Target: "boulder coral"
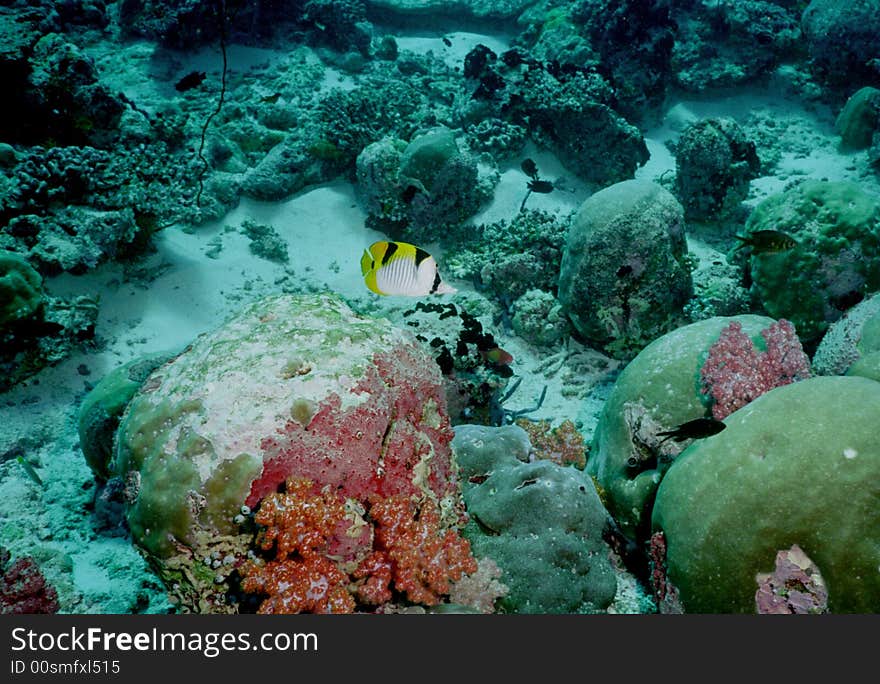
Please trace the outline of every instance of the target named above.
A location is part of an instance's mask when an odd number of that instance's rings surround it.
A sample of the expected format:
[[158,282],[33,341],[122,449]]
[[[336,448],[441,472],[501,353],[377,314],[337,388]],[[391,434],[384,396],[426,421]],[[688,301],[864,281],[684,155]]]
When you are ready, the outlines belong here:
[[830,324],[869,293],[880,290],[880,201],[855,183],[809,180],[764,200],[750,214],[746,227],[746,234],[762,230],[783,231],[799,243],[791,249],[775,252],[751,252],[748,267],[752,281],[751,296],[771,317],[790,319],[803,340],[818,340]]
[[602,538],[609,518],[591,478],[581,470],[542,459],[531,460],[532,447],[528,434],[519,426],[488,427],[468,425],[457,427],[453,447],[461,468],[465,500],[471,520],[464,530],[476,554],[492,558],[502,570],[501,580],[510,591],[498,601],[502,611],[520,613],[563,613],[601,611],[610,605],[616,595],[616,575],[610,559],[610,550]]
[[664,532],[668,546],[666,559],[668,579],[677,588],[686,613],[756,613],[756,594],[764,574],[773,572],[777,553],[797,545],[815,566],[827,586],[828,610],[833,613],[876,613],[880,608],[880,513],[876,504],[880,491],[880,447],[875,429],[880,421],[880,382],[858,377],[817,377],[771,390],[727,418],[727,430],[690,446],[670,467],[658,489],[653,512],[653,527]]
[[[178,601],[189,610],[228,612],[236,609],[226,601],[231,572],[252,547],[253,533],[247,526],[247,514],[292,477],[304,478],[335,492],[353,507],[362,507],[369,498],[398,496],[433,502],[439,509],[444,530],[458,525],[462,513],[455,466],[449,446],[452,437],[439,368],[411,335],[384,320],[358,317],[335,296],[278,296],[256,301],[217,330],[199,337],[184,353],[149,376],[122,416],[111,472],[126,480],[132,493],[127,515],[134,541],[148,557]],[[212,567],[210,558],[229,558],[230,563]]]
[[692,294],[691,273],[685,259],[687,251],[682,206],[668,191],[654,183],[641,180],[631,180],[617,183],[594,194],[582,204],[571,224],[562,258],[558,297],[578,333],[616,358],[630,358],[652,340],[675,327],[682,317],[682,309]]
[[657,433],[707,415],[707,397],[701,393],[700,370],[705,363],[709,350],[728,326],[737,322],[743,334],[754,340],[760,340],[760,331],[774,324],[772,319],[751,314],[733,317],[714,317],[676,329],[654,341],[638,354],[622,371],[603,407],[592,441],[586,471],[595,477],[605,491],[608,508],[626,536],[645,539],[654,495],[670,464],[681,450],[681,446],[671,440],[662,443]]
[[816,350],[813,361],[814,368],[819,375],[862,375],[880,380],[880,292],[860,303],[848,311],[841,319],[830,326]]

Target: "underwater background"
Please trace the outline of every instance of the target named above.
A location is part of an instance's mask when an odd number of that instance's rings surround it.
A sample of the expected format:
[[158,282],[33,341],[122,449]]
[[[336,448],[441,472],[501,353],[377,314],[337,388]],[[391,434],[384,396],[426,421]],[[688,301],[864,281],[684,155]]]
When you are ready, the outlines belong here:
[[880,1],[555,0],[62,0],[1,0],[0,16],[0,281],[0,613],[334,612],[625,613],[880,613]]

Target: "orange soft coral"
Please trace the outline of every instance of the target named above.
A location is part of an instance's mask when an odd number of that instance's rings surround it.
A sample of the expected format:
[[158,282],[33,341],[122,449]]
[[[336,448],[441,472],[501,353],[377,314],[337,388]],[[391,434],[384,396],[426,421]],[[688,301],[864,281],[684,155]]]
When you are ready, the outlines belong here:
[[347,588],[348,576],[328,559],[320,556],[313,556],[301,561],[291,560],[261,564],[254,562],[246,563],[242,570],[245,578],[242,584],[243,590],[250,593],[268,594],[268,598],[262,602],[258,611],[260,614],[325,613],[353,613],[356,604]]
[[[390,565],[395,589],[404,593],[411,602],[435,606],[450,589],[450,581],[460,580],[463,575],[476,572],[478,568],[468,541],[460,537],[455,530],[443,530],[440,525],[440,511],[430,499],[419,504],[401,495],[375,501],[370,510],[370,515],[376,526],[375,540],[377,549],[369,560],[375,566],[383,569]],[[387,595],[383,592],[377,591],[379,598]],[[365,575],[363,563],[359,572]]]
[[449,594],[451,583],[479,570],[468,541],[461,538],[456,530],[442,528],[439,507],[431,500],[419,501],[402,495],[374,499],[369,511],[374,530],[372,550],[364,555],[350,577],[343,563],[334,562],[327,554],[341,527],[347,524],[344,502],[339,495],[326,489],[318,493],[310,479],[288,479],[286,492],[271,494],[264,498],[254,519],[263,527],[256,542],[263,551],[275,551],[275,560],[250,560],[241,566],[242,590],[267,596],[259,608],[259,613],[333,613],[354,612],[356,599],[366,605],[379,605],[392,601],[394,589],[414,603],[436,605]]
[[242,588],[245,592],[267,594],[268,598],[261,604],[259,612],[264,614],[309,612],[318,613],[332,613],[353,612],[355,603],[347,588],[349,577],[324,555],[330,541],[345,515],[344,505],[340,497],[327,491],[316,494],[312,481],[292,478],[287,481],[286,492],[273,494],[265,497],[255,517],[256,522],[264,527],[258,539],[259,546],[266,551],[274,548],[277,560],[266,563],[252,561],[244,564],[240,570],[243,577]]
[[313,483],[307,479],[292,478],[287,481],[285,493],[272,494],[264,498],[255,517],[256,522],[265,528],[261,534],[259,544],[265,550],[271,549],[274,545],[278,560],[282,561],[294,553],[306,558],[317,555],[326,548],[338,525],[345,516],[343,501],[338,497],[326,491],[315,495]]

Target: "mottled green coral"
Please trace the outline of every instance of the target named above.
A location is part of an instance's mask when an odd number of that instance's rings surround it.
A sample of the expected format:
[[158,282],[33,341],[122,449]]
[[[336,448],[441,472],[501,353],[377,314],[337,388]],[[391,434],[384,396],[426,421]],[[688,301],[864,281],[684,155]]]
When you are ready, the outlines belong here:
[[673,328],[683,317],[682,308],[692,294],[692,282],[685,239],[683,210],[679,202],[666,190],[657,184],[642,180],[631,180],[614,184],[592,195],[581,205],[568,232],[559,275],[559,298],[576,330],[585,338],[617,358],[631,358],[650,341]]
[[747,233],[762,230],[775,230],[787,233],[799,243],[792,249],[779,252],[752,253],[749,264],[752,281],[752,295],[773,318],[788,318],[795,325],[801,339],[816,339],[850,307],[867,293],[880,289],[880,202],[855,183],[808,180],[784,192],[770,197],[758,205],[750,216],[746,228]]
[[867,86],[858,90],[848,99],[836,120],[835,125],[836,131],[841,137],[840,146],[843,151],[852,151],[864,149],[870,147],[875,133],[880,132],[880,90]]
[[668,578],[678,589],[686,612],[755,613],[756,573],[772,572],[776,553],[796,543],[816,563],[827,584],[831,613],[877,613],[880,609],[880,443],[876,437],[880,419],[880,383],[865,378],[845,377],[817,377],[771,390],[727,418],[727,428],[719,434],[691,445],[670,467],[658,490],[653,512],[653,525],[666,533]]
[[595,476],[605,491],[608,508],[624,532],[631,537],[647,537],[646,527],[654,494],[672,460],[681,448],[668,439],[662,446],[657,433],[706,415],[707,408],[700,393],[700,370],[709,348],[718,338],[722,330],[732,322],[739,322],[744,332],[752,338],[760,339],[759,332],[774,322],[771,318],[749,315],[731,317],[714,317],[679,328],[654,341],[638,354],[621,373],[603,407],[591,446],[585,472]]
[[21,255],[5,250],[0,250],[0,330],[18,321],[33,315],[43,303],[42,280],[39,274]]
[[141,357],[120,366],[109,373],[90,391],[81,404],[78,415],[78,432],[82,451],[88,465],[99,479],[106,480],[112,475],[109,468],[109,463],[112,456],[113,441],[120,417],[131,399],[151,372],[157,367],[171,358],[171,354],[157,353]]
[[616,579],[602,535],[608,517],[590,477],[576,468],[558,465],[547,460],[528,462],[530,447],[527,433],[518,426],[494,428],[469,425],[457,427],[453,447],[465,481],[464,496],[471,520],[465,530],[476,556],[489,556],[502,568],[502,580],[510,592],[499,601],[503,611],[521,613],[563,613],[597,611],[608,607],[616,594]]

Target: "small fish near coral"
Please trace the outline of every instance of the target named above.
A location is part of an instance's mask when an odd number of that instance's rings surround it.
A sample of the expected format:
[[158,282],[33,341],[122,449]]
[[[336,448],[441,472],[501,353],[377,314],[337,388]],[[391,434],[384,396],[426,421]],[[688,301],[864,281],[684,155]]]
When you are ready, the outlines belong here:
[[192,89],[202,84],[206,77],[206,72],[193,71],[180,79],[175,85],[175,89],[179,92],[184,92]]
[[785,232],[774,230],[760,230],[751,232],[746,235],[735,235],[735,238],[741,242],[734,248],[737,250],[747,246],[750,247],[753,254],[774,253],[778,253],[792,249],[798,245],[797,241]]
[[524,210],[526,202],[531,193],[534,192],[541,194],[547,194],[552,192],[555,188],[552,182],[540,179],[536,163],[532,159],[528,158],[523,160],[520,166],[522,170],[530,179],[527,183],[527,192],[520,207],[521,212]]
[[428,252],[412,244],[393,241],[377,241],[365,250],[361,258],[361,270],[367,287],[378,295],[396,295],[420,297],[435,294],[451,294],[458,291],[442,280],[436,261]]
[[486,350],[479,350],[479,354],[483,360],[496,366],[508,366],[514,361],[514,357],[507,351],[497,346],[496,346]]
[[690,439],[699,439],[708,437],[717,434],[725,429],[726,425],[722,421],[711,418],[704,417],[695,419],[684,423],[671,430],[656,433],[658,437],[664,437],[660,444],[672,438],[675,442],[681,442]]

